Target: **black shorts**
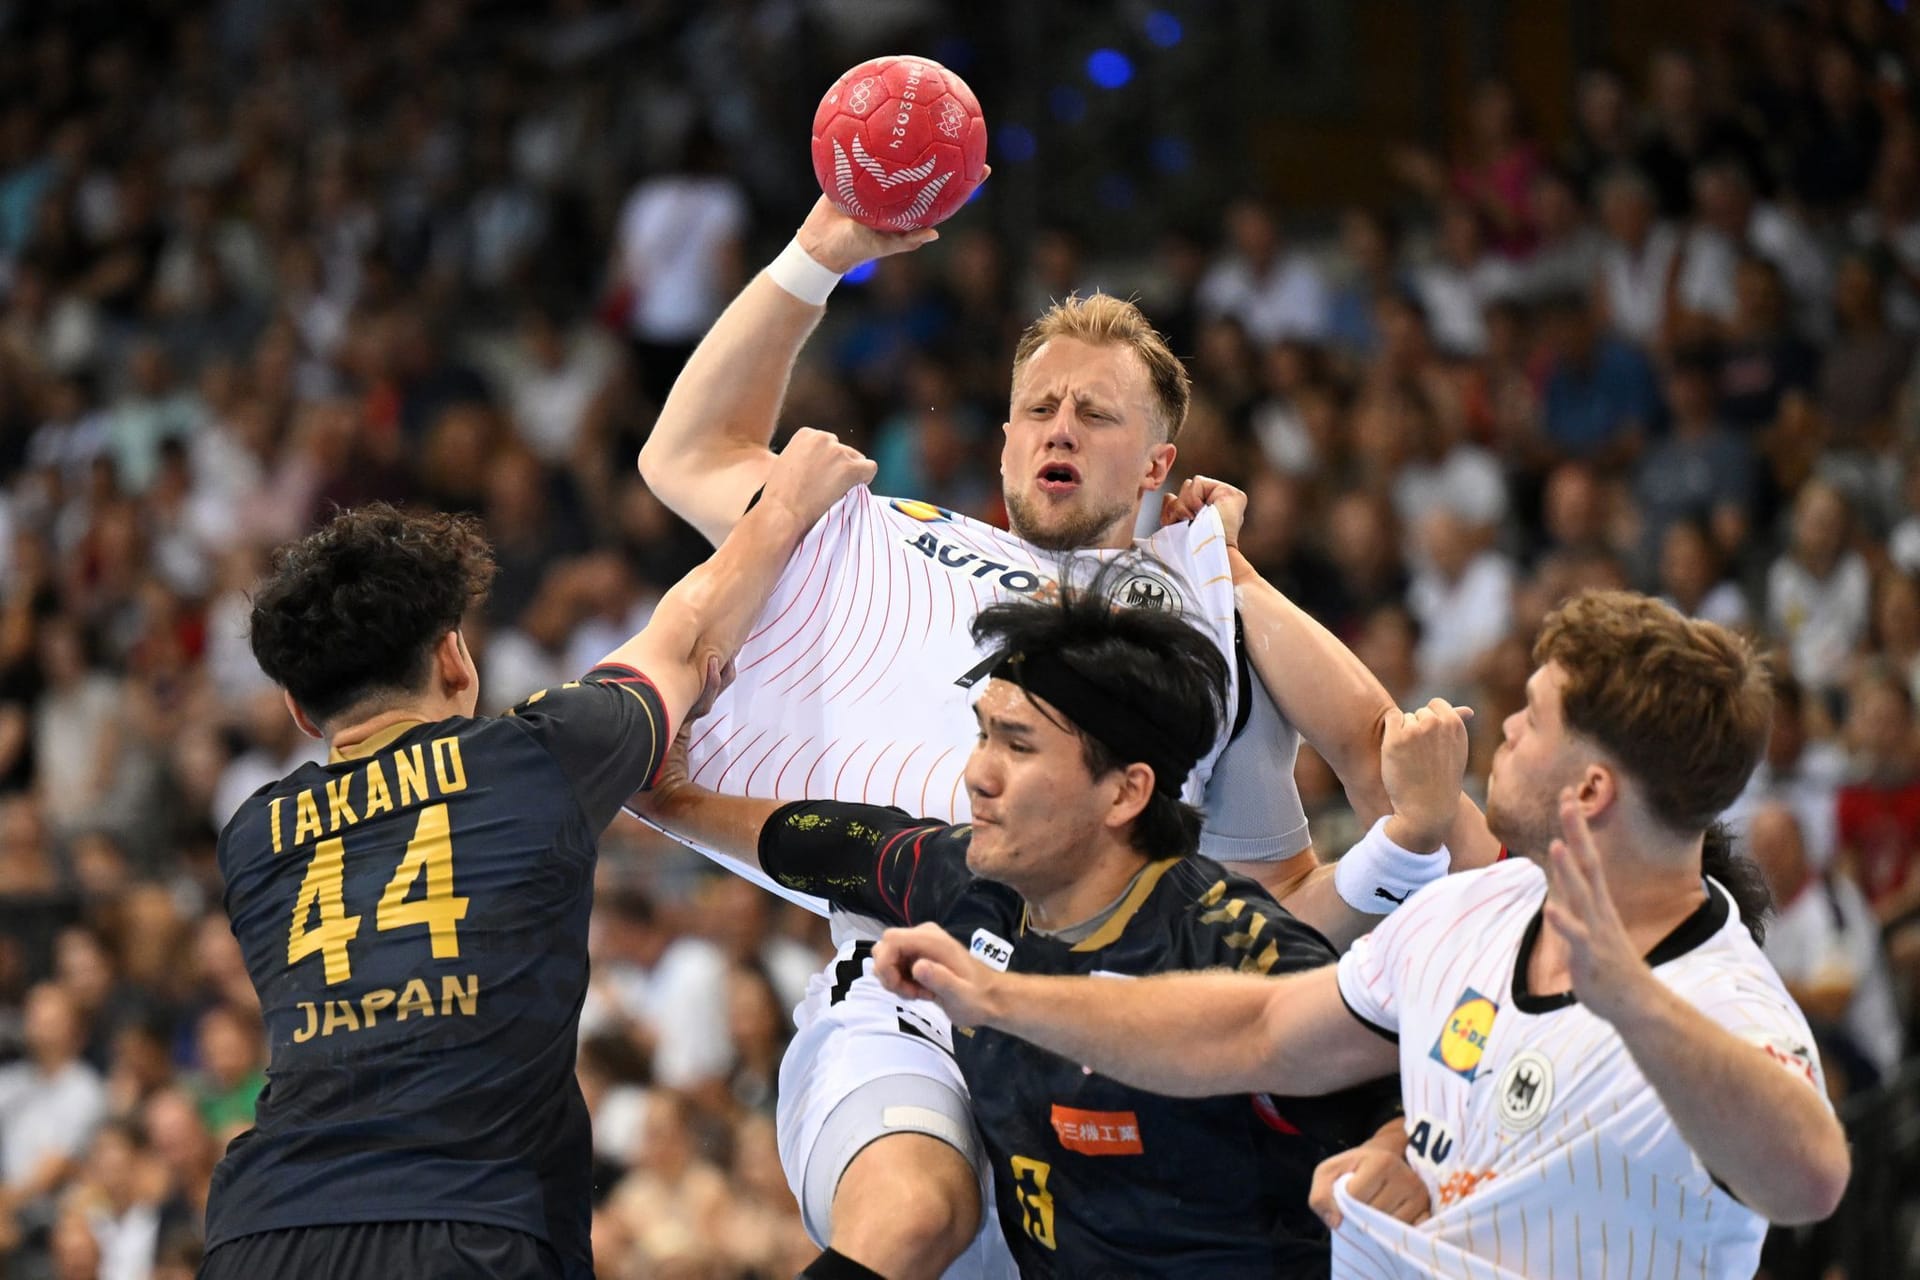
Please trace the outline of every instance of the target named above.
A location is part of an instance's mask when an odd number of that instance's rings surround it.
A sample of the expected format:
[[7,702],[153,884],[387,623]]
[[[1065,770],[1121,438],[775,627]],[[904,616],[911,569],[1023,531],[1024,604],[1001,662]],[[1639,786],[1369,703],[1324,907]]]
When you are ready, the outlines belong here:
[[256,1233],[225,1242],[210,1251],[198,1272],[199,1280],[347,1280],[355,1278],[406,1280],[559,1280],[564,1271],[552,1247],[530,1234],[487,1224],[445,1221],[402,1221],[304,1227]]

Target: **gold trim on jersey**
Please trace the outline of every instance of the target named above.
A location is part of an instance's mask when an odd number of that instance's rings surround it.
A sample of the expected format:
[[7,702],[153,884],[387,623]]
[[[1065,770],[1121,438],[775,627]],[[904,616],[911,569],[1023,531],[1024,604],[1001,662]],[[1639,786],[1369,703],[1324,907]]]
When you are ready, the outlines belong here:
[[409,719],[386,726],[366,738],[344,746],[334,745],[330,747],[328,764],[336,764],[364,758],[387,746],[408,731],[425,723],[422,719]]
[[1139,875],[1132,889],[1112,916],[1095,932],[1070,948],[1075,952],[1090,952],[1104,948],[1118,939],[1131,918],[1144,903],[1163,875],[1182,859],[1170,858],[1149,863]]

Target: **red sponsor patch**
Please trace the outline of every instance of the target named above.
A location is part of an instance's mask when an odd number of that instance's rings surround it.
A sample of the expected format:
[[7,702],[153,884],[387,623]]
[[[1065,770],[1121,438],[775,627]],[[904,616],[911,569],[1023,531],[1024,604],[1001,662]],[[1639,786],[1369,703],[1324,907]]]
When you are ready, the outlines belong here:
[[1130,1111],[1120,1112],[1082,1110],[1054,1104],[1051,1110],[1051,1121],[1062,1148],[1091,1156],[1142,1155],[1143,1149],[1136,1113]]

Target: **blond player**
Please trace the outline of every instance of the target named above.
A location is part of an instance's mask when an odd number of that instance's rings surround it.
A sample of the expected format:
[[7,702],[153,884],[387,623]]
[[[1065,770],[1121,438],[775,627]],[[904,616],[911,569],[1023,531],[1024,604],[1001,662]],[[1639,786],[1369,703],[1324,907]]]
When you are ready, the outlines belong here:
[[[973,739],[968,690],[980,661],[967,630],[979,607],[1009,596],[1044,594],[1081,559],[1130,549],[1141,500],[1167,480],[1190,395],[1184,367],[1134,306],[1099,296],[1057,305],[1030,328],[1016,350],[1001,466],[1012,535],[922,501],[889,499],[856,489],[821,521],[798,553],[738,661],[738,680],[688,742],[691,779],[705,788],[764,799],[832,798],[889,805],[956,822],[967,818],[962,773]],[[1294,913],[1343,944],[1449,865],[1446,858],[1380,838],[1335,869],[1317,867],[1290,770],[1301,731],[1329,761],[1366,819],[1385,813],[1377,749],[1390,697],[1340,642],[1263,583],[1241,608],[1249,642],[1236,646],[1235,590],[1251,571],[1232,548],[1244,499],[1224,487],[1195,481],[1165,505],[1169,523],[1148,547],[1165,566],[1121,586],[1122,603],[1179,611],[1234,656],[1233,734],[1195,769],[1187,795],[1207,812],[1200,851],[1267,884]],[[976,1236],[984,1168],[939,1009],[903,1003],[866,975],[874,923],[836,914],[838,953],[797,1015],[801,1029],[783,1064],[780,1116],[782,1160],[814,1238],[831,1247],[813,1274],[935,1276]],[[918,247],[933,234],[880,235],[820,202],[786,251],[732,303],[686,366],[639,461],[649,485],[711,539],[723,538],[761,484],[787,379],[839,273],[862,261]],[[995,1264],[976,1253],[956,1274],[991,1274]]]
[[[1702,875],[1706,827],[1740,791],[1765,742],[1772,700],[1762,665],[1741,638],[1637,595],[1598,592],[1577,598],[1546,620],[1524,709],[1510,717],[1489,778],[1487,824],[1520,858],[1441,881],[1354,946],[1335,967],[1267,982],[1198,973],[1122,983],[995,974],[938,930],[889,931],[875,955],[879,976],[907,995],[936,997],[958,1025],[994,1025],[1135,1086],[1195,1096],[1240,1089],[1329,1090],[1399,1070],[1409,1131],[1407,1155],[1428,1185],[1433,1216],[1411,1227],[1354,1202],[1347,1174],[1369,1156],[1349,1152],[1323,1164],[1315,1195],[1335,1229],[1336,1276],[1752,1275],[1768,1222],[1808,1223],[1834,1211],[1849,1175],[1846,1139],[1828,1104],[1805,1021],[1761,954],[1748,928],[1758,905],[1746,874]],[[1417,716],[1459,714],[1440,703]],[[1389,792],[1402,785],[1388,760]]]

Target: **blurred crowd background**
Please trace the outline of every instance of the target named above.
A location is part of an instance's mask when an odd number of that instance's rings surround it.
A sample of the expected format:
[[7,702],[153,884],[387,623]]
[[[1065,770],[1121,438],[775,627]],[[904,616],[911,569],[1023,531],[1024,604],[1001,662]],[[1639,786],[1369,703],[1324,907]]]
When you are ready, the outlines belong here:
[[[1916,1072],[1905,1069],[1920,975],[1920,29],[1898,2],[1360,0],[948,6],[929,0],[437,0],[380,4],[285,0],[0,2],[0,1275],[93,1280],[191,1275],[210,1168],[251,1115],[265,1060],[256,1003],[222,911],[213,839],[242,796],[315,755],[249,657],[245,597],[269,550],[342,506],[381,497],[481,515],[503,570],[470,628],[490,709],[577,674],[645,621],[653,599],[705,551],[641,484],[633,460],[678,365],[736,288],[785,241],[814,196],[803,122],[840,69],[890,48],[930,53],[968,77],[990,117],[995,178],[931,248],[848,278],[792,385],[786,424],[834,427],[880,459],[876,488],[1001,520],[996,456],[1014,336],[1050,299],[1093,288],[1135,295],[1192,366],[1197,391],[1176,474],[1227,477],[1252,495],[1243,548],[1269,577],[1349,642],[1405,706],[1438,693],[1475,706],[1475,775],[1521,692],[1542,613],[1581,586],[1634,586],[1759,637],[1777,654],[1782,697],[1767,757],[1733,819],[1779,902],[1767,950],[1814,1022],[1859,1154],[1844,1226],[1780,1235],[1772,1275],[1913,1275]],[[777,1165],[771,1117],[789,1010],[826,946],[823,928],[622,821],[605,847],[580,1064],[601,1163],[595,1247],[607,1278],[788,1276],[811,1255]],[[1329,771],[1305,751],[1297,772],[1323,850],[1343,849],[1354,825]]]

